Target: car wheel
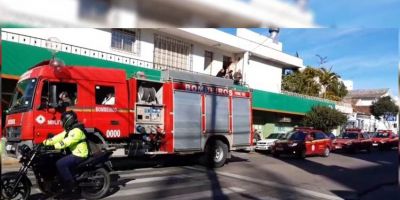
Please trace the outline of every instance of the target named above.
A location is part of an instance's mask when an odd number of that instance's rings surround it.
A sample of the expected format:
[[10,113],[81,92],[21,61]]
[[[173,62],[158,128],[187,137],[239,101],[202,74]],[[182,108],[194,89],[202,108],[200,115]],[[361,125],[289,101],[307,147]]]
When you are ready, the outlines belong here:
[[280,154],[278,152],[274,151],[270,152],[272,153],[273,157],[278,158],[280,157]]
[[367,148],[367,152],[370,153],[372,152],[372,145],[371,145]]
[[307,158],[306,157],[306,150],[303,150],[298,153],[298,158],[303,159]]
[[325,151],[324,149],[324,154],[323,155],[324,157],[328,157],[330,155],[330,151],[329,147],[326,147]]

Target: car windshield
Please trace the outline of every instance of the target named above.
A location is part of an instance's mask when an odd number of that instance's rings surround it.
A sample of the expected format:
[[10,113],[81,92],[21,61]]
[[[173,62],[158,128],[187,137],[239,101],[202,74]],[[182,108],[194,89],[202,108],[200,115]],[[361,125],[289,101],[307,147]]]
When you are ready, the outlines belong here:
[[389,137],[389,133],[385,132],[379,132],[373,137],[380,138],[388,138]]
[[279,138],[281,134],[275,133],[273,133],[269,135],[266,139],[278,139]]
[[358,133],[354,132],[344,132],[340,137],[340,138],[347,139],[357,139],[358,137]]
[[292,131],[294,132],[290,132],[284,137],[282,137],[282,139],[295,140],[299,140],[304,141],[306,136],[307,135],[303,132],[299,131]]
[[14,96],[10,108],[10,112],[15,112],[18,110],[22,109],[31,108],[34,94],[34,91],[37,83],[36,79],[31,78],[33,79],[26,79],[18,82],[16,87]]

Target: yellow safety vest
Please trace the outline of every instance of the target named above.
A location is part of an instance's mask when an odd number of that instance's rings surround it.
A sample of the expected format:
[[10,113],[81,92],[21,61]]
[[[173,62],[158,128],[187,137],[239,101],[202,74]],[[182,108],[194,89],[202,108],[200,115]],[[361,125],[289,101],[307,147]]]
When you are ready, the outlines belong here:
[[66,137],[65,138],[66,132],[64,131],[53,137],[44,141],[43,144],[47,146],[52,146],[53,144],[55,149],[64,149],[69,148],[73,155],[84,158],[88,158],[88,148],[87,144],[85,140],[86,136],[82,130],[78,128],[73,128],[75,129],[70,130],[68,136]]

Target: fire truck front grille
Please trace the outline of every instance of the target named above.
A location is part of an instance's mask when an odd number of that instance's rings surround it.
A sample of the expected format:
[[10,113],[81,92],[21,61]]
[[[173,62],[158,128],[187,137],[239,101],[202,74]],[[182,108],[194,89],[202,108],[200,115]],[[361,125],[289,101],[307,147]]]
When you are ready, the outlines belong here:
[[6,131],[6,135],[8,139],[11,138],[20,138],[21,134],[21,127],[8,127]]

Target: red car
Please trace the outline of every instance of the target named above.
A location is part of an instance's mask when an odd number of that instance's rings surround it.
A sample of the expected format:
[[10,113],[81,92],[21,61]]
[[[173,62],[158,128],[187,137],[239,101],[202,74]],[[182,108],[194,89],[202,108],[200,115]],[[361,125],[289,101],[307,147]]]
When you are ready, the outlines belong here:
[[399,143],[399,136],[391,131],[392,130],[379,130],[374,136],[372,139],[373,143],[372,142],[373,147],[377,147],[381,150],[388,149],[390,149],[394,147],[397,147]]
[[310,155],[322,155],[320,156],[328,157],[330,153],[332,144],[330,138],[326,134],[321,131],[310,128],[305,128],[296,128],[275,142],[275,143],[272,147],[271,152],[274,157],[278,157],[283,154],[294,155],[300,158],[304,158]]
[[345,129],[347,130],[340,135],[334,140],[333,145],[334,150],[343,150],[349,152],[356,152],[360,150],[366,150],[367,152],[371,152],[372,148],[372,140],[367,133],[363,133],[360,129]]

